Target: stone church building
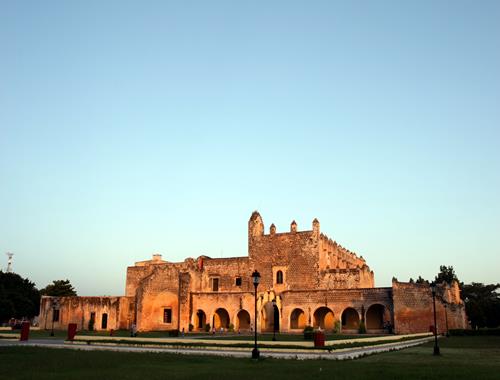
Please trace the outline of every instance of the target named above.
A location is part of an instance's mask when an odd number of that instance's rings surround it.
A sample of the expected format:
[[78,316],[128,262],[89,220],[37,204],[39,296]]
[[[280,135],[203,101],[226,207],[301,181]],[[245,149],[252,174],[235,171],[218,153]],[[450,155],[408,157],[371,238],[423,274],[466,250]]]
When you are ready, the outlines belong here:
[[[248,222],[248,257],[214,258],[203,256],[174,263],[163,260],[161,255],[153,255],[151,260],[137,262],[127,269],[125,296],[109,297],[41,297],[40,328],[51,328],[53,319],[55,328],[65,329],[69,323],[76,323],[79,329],[88,329],[90,324],[95,330],[129,329],[134,323],[139,331],[166,330],[204,331],[208,329],[244,331],[252,330],[254,325],[254,287],[251,276],[254,269],[260,273],[261,278],[257,293],[257,331],[272,331],[275,315],[279,332],[300,332],[308,325],[326,330],[334,330],[351,333],[357,331],[362,320],[368,333],[389,332],[389,325],[397,334],[427,332],[433,324],[432,297],[428,284],[403,283],[393,279],[391,287],[374,287],[374,275],[363,257],[355,254],[320,232],[320,222],[315,218],[311,230],[299,231],[295,222],[291,223],[289,232],[279,233],[273,223],[266,235],[263,221],[259,213],[254,211]],[[446,324],[450,328],[467,328],[467,321],[464,306],[459,294],[458,283],[451,285],[443,284],[438,287],[436,301],[439,332],[444,331]]]

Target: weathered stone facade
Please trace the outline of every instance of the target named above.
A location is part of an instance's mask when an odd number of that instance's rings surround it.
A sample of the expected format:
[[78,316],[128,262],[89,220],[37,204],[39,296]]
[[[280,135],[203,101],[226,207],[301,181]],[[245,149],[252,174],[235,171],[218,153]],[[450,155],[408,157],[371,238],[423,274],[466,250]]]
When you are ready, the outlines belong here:
[[[347,332],[357,332],[360,322],[364,321],[368,332],[381,333],[391,324],[397,333],[426,332],[433,323],[431,291],[427,285],[393,282],[392,287],[374,288],[374,275],[363,258],[346,249],[320,232],[320,223],[315,219],[312,223],[312,230],[298,232],[295,220],[291,223],[289,232],[277,234],[275,225],[270,226],[269,234],[264,234],[264,225],[259,212],[253,212],[248,223],[248,257],[214,259],[204,256],[178,263],[172,263],[162,260],[161,255],[153,255],[152,260],[137,262],[134,266],[127,268],[126,293],[124,297],[65,297],[60,299],[59,314],[55,324],[56,328],[65,327],[69,323],[77,323],[79,328],[87,329],[90,319],[95,329],[109,329],[128,328],[135,323],[139,331],[180,329],[202,331],[207,328],[245,330],[254,329],[254,288],[251,277],[253,271],[258,270],[261,276],[257,297],[257,327],[259,331],[272,331],[275,314],[279,324],[279,331],[301,331],[306,325]],[[448,286],[444,284],[439,287],[437,299],[438,329],[443,331],[447,320],[449,328],[465,328],[467,324],[463,303],[460,299],[458,285]],[[51,328],[54,298],[44,296],[41,301],[40,326]],[[276,300],[276,309],[271,303]]]

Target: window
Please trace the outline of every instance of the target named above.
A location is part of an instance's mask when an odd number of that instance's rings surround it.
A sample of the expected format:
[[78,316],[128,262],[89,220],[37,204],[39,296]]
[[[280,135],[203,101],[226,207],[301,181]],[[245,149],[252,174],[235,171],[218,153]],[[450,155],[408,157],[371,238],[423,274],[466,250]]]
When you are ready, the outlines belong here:
[[219,289],[219,279],[217,278],[212,278],[212,291],[217,292]]
[[163,314],[163,322],[167,324],[173,323],[172,322],[172,309],[170,308],[165,308]]
[[278,272],[277,270],[276,277],[276,283],[279,284],[283,284],[283,273],[280,269]]
[[54,309],[53,312],[53,320],[54,322],[58,322],[59,320],[59,311],[60,313],[59,309]]
[[109,314],[105,313],[102,315],[101,328],[102,329],[107,329],[107,325],[108,315]]
[[239,287],[242,285],[242,281],[241,277],[236,277],[235,281],[235,285]]

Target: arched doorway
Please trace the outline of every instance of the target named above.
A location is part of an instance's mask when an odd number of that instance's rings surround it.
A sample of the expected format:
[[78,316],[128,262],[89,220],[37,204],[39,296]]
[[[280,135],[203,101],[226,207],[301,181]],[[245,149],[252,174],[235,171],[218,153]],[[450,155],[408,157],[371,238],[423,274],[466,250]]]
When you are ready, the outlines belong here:
[[103,313],[101,321],[101,329],[103,329],[103,330],[107,329],[108,314],[107,313]]
[[303,310],[299,308],[297,308],[292,311],[290,318],[290,329],[304,329],[306,325],[306,318],[305,314]]
[[262,320],[262,326],[261,328],[263,332],[272,332],[274,328],[276,322],[276,331],[279,331],[279,321],[280,317],[279,314],[279,310],[277,306],[274,306],[272,302],[268,302],[264,304],[261,312]]
[[342,325],[342,329],[349,330],[354,330],[359,328],[359,320],[360,320],[358,312],[353,308],[349,307],[344,310],[341,317]]
[[213,326],[218,330],[221,328],[228,329],[229,327],[230,320],[228,312],[224,309],[222,308],[218,308],[215,313],[214,316]]
[[313,327],[320,327],[321,329],[328,330],[333,330],[334,328],[334,315],[332,310],[327,307],[320,307],[315,311],[313,316],[314,318],[314,323]]
[[237,330],[249,330],[251,321],[250,318],[250,314],[245,310],[240,310],[237,315],[237,327],[236,325]]
[[383,329],[385,307],[380,304],[374,304],[369,307],[366,313],[366,327],[369,331],[369,329]]
[[198,310],[196,314],[196,328],[199,330],[204,330],[206,323],[206,315],[203,310]]

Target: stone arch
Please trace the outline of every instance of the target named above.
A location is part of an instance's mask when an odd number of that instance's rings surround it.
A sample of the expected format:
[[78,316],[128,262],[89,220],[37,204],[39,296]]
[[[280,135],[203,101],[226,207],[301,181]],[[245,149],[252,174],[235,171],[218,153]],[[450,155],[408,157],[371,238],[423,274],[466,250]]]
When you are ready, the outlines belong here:
[[304,329],[306,325],[306,316],[303,310],[299,308],[295,308],[292,312],[290,316],[290,329]]
[[227,329],[229,328],[230,320],[229,315],[226,309],[222,308],[218,308],[215,312],[213,319],[213,327],[218,330],[221,328]]
[[341,317],[342,329],[358,329],[359,327],[360,318],[358,313],[354,308],[350,307],[347,307],[342,313]]
[[199,330],[204,330],[207,322],[206,319],[206,315],[204,311],[200,309],[196,312],[195,328]]
[[367,330],[372,329],[384,329],[384,320],[385,306],[381,304],[373,304],[367,309],[366,314],[366,318],[365,318]]
[[243,309],[238,312],[236,319],[236,329],[239,330],[250,330],[251,322],[251,320],[249,312]]
[[329,308],[325,306],[317,308],[313,315],[313,327],[319,327],[324,330],[333,330],[335,326],[334,325],[334,315],[333,311]]

